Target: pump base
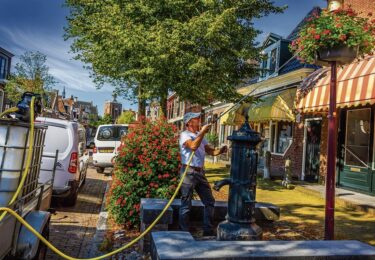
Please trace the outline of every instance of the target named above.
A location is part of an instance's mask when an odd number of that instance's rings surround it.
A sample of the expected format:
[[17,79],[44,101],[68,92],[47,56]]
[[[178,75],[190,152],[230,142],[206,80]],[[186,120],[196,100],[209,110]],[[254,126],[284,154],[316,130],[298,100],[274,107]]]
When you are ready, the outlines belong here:
[[221,222],[218,226],[217,231],[217,240],[224,241],[234,241],[239,240],[243,241],[260,240],[262,239],[262,234],[263,234],[262,230],[259,226],[254,223],[248,224],[242,224],[230,222],[226,220],[226,221]]

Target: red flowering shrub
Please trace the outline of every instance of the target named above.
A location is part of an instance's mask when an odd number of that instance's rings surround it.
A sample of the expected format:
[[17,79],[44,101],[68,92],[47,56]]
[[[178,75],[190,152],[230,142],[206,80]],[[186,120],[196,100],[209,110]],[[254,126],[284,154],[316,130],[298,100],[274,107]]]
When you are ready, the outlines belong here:
[[129,131],[118,150],[118,155],[115,160],[115,167],[112,184],[107,199],[107,207],[111,215],[117,223],[124,224],[128,227],[137,226],[139,222],[140,202],[141,198],[170,198],[177,186],[178,169],[180,160],[179,153],[177,129],[172,124],[168,124],[164,118],[154,122],[142,119],[135,127]]
[[291,51],[297,54],[300,60],[309,63],[314,63],[316,56],[316,52],[320,49],[325,49],[340,46],[345,46],[354,48],[358,48],[358,55],[362,57],[367,54],[371,54],[374,50],[375,46],[375,19],[371,19],[372,13],[368,13],[368,17],[361,17],[357,15],[353,9],[349,8],[347,9],[339,9],[331,12],[327,10],[323,10],[321,14],[314,13],[312,17],[306,20],[306,24],[302,27],[296,40],[292,42],[289,47]]

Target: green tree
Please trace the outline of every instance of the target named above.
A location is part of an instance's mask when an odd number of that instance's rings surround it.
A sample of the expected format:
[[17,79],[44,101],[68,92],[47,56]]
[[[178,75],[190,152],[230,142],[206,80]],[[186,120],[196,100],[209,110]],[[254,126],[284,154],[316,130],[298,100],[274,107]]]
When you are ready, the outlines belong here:
[[156,97],[160,100],[165,115],[168,91],[176,91],[180,98],[205,105],[214,99],[226,101],[238,97],[234,87],[243,79],[253,76],[257,71],[256,61],[260,59],[259,50],[255,45],[255,38],[260,32],[253,27],[253,19],[272,13],[282,12],[283,8],[275,7],[271,0],[227,0],[223,1],[205,0],[192,1],[188,0],[107,0],[103,1],[65,0],[70,10],[66,32],[66,38],[74,39],[71,47],[77,58],[90,66],[94,77],[99,86],[105,82],[115,84],[122,95],[138,96],[139,114],[144,113],[144,100]]
[[133,122],[134,120],[135,122],[135,114],[133,112],[129,111],[124,111],[126,112],[122,112],[122,114],[118,117],[117,122],[119,124],[128,124]]
[[29,51],[20,56],[20,62],[15,65],[15,71],[10,77],[5,87],[5,89],[8,98],[14,102],[19,101],[23,93],[27,91],[42,94],[47,90],[51,90],[51,86],[53,86],[56,82],[52,75],[49,74],[49,67],[45,64],[47,60],[46,55],[39,52],[31,52]]
[[106,114],[102,117],[100,116],[99,115],[98,120],[94,121],[92,117],[89,122],[89,126],[92,127],[96,128],[100,125],[107,124],[112,124],[113,122],[112,116],[108,114]]

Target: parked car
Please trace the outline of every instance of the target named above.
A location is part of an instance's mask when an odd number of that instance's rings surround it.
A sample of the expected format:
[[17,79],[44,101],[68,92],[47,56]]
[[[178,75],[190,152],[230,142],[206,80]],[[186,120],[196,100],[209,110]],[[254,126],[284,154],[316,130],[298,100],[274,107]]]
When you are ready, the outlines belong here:
[[[45,139],[45,145],[43,155],[52,155],[57,150],[59,151],[56,171],[53,186],[53,198],[62,198],[64,205],[71,206],[75,205],[77,199],[79,188],[84,184],[86,177],[88,165],[88,155],[86,151],[86,146],[85,129],[77,123],[65,120],[38,117],[36,120],[44,125],[48,126]],[[53,162],[50,158],[44,157],[42,161],[42,165],[48,168]],[[48,176],[48,172],[41,171],[39,179],[41,181]]]
[[98,173],[103,173],[106,167],[113,167],[113,159],[117,154],[117,150],[121,143],[121,137],[127,134],[128,130],[128,124],[121,124],[115,125],[111,124],[109,125],[100,125],[97,130],[94,141],[95,143],[95,147],[93,151],[93,165],[95,166]]

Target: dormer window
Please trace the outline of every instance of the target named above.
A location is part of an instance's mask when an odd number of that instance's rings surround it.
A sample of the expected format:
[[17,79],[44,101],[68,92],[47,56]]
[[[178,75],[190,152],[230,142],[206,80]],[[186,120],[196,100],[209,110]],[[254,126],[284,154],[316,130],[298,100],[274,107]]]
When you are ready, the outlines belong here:
[[269,77],[274,74],[278,66],[278,59],[279,55],[278,54],[278,50],[277,46],[272,46],[275,47],[271,49],[267,49],[267,51],[265,54],[265,58],[266,59],[262,60],[261,67],[261,75],[260,80],[263,80]]
[[275,77],[279,75],[279,68],[292,57],[292,55],[288,47],[290,41],[281,37],[281,36],[271,33],[264,42],[262,48],[262,56],[264,56],[264,60],[260,63],[261,74],[258,81],[262,81],[267,79],[270,77]]
[[272,50],[270,54],[269,63],[269,74],[271,75],[275,72],[277,61],[277,50],[276,48]]

